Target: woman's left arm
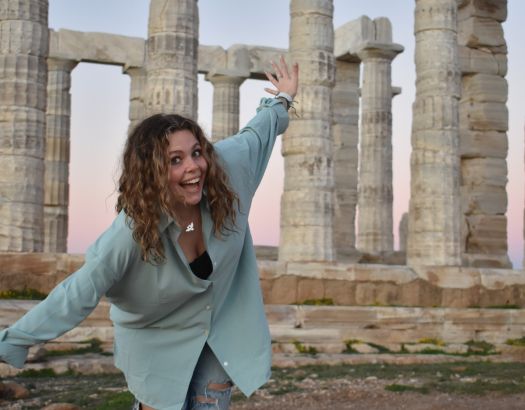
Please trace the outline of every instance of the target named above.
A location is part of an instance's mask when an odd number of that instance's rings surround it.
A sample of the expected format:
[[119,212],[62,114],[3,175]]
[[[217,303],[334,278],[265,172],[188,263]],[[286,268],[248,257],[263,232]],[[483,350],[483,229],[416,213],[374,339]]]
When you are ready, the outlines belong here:
[[244,163],[250,172],[251,186],[252,193],[254,193],[261,180],[272,152],[276,137],[284,132],[288,125],[288,115],[289,101],[293,100],[297,92],[298,76],[299,69],[297,64],[293,64],[291,71],[282,56],[278,65],[272,61],[275,76],[268,72],[264,73],[275,89],[265,88],[265,90],[277,98],[263,98],[257,110],[257,115],[233,137],[218,142],[215,146],[223,155],[227,166],[232,168],[232,172],[238,172],[237,165]]

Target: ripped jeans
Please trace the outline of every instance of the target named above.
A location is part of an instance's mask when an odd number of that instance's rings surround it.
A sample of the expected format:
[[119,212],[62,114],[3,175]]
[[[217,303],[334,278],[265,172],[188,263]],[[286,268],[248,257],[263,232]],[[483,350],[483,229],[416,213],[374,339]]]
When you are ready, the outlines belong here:
[[[230,379],[208,345],[209,344],[205,344],[193,373],[185,402],[181,410],[228,410],[230,402],[232,383]],[[135,400],[132,410],[138,410],[145,409],[145,406],[141,405],[138,400]]]

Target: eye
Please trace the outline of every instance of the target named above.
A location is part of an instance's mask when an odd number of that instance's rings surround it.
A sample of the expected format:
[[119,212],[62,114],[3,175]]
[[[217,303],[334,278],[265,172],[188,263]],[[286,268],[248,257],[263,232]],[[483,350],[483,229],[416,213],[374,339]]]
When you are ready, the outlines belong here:
[[176,165],[180,163],[181,162],[181,158],[179,156],[175,156],[170,159],[170,164],[172,165]]
[[195,157],[199,157],[202,156],[202,151],[199,147],[197,150],[196,148],[193,152],[193,156]]

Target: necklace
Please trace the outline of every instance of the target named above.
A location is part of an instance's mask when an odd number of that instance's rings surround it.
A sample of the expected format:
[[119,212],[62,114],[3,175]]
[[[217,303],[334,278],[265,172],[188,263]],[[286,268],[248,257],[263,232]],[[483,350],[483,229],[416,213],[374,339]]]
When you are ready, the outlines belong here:
[[186,227],[185,232],[190,232],[194,231],[194,224],[192,220]]

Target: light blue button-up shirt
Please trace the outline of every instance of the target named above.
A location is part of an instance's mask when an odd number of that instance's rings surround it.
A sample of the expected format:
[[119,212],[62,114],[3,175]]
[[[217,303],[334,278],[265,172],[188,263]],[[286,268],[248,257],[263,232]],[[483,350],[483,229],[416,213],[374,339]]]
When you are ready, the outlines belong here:
[[124,373],[130,390],[140,401],[156,409],[179,410],[183,405],[193,371],[203,346],[207,342],[230,377],[243,393],[249,395],[269,379],[271,364],[271,342],[262,299],[254,250],[248,224],[248,214],[253,196],[266,168],[277,135],[283,133],[288,124],[288,114],[278,99],[263,98],[255,116],[237,135],[216,143],[214,147],[229,177],[230,186],[239,195],[240,209],[237,215],[235,231],[219,238],[213,232],[213,225],[205,195],[201,203],[203,235],[207,250],[213,263],[213,272],[206,281],[193,274],[177,240],[181,231],[170,217],[162,217],[159,226],[167,262],[157,267],[141,260],[139,247],[133,238],[124,214],[119,214],[112,224],[87,251],[84,266],[55,287],[48,297],[10,327],[0,332],[0,359],[16,367],[23,367],[29,346],[55,338],[79,324],[96,306],[102,296],[106,295],[111,303],[110,317],[114,325],[114,347],[115,363]]

